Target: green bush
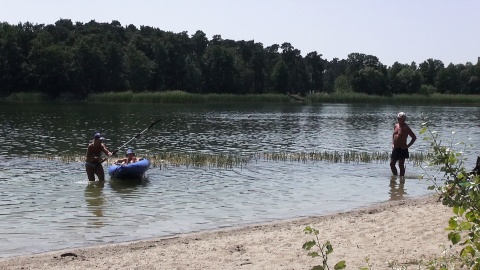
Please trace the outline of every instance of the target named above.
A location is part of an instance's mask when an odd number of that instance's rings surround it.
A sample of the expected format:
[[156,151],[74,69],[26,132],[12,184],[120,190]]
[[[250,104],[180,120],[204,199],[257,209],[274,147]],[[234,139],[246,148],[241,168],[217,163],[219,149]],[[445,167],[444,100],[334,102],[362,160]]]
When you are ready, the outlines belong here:
[[434,184],[428,188],[434,190],[438,193],[443,204],[453,208],[454,216],[450,218],[447,230],[449,229],[448,238],[455,247],[457,245],[461,247],[459,260],[463,265],[469,269],[480,269],[480,178],[477,174],[467,171],[464,166],[466,160],[463,156],[462,152],[454,149],[460,146],[467,147],[462,143],[456,143],[453,136],[450,144],[446,146],[442,144],[438,137],[438,133],[430,130],[428,123],[424,123],[420,134],[430,133],[424,139],[430,141],[433,156],[428,165],[438,167],[443,174],[443,178],[439,180],[427,174],[427,176]]

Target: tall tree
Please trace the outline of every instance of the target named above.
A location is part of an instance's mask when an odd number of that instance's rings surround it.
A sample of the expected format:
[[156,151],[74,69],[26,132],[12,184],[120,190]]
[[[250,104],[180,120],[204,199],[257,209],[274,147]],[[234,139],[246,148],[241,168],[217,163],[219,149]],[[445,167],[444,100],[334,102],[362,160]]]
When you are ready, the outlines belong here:
[[273,90],[275,93],[286,94],[289,92],[288,81],[289,83],[289,73],[286,65],[282,59],[278,60],[273,69],[271,76],[271,80],[273,83]]
[[360,93],[365,93],[371,95],[371,94],[376,95],[383,95],[387,93],[386,80],[384,74],[372,67],[366,67],[361,69],[353,75],[352,80],[352,86],[354,91]]
[[265,51],[262,43],[255,43],[254,45],[251,62],[251,68],[253,71],[253,81],[254,79],[253,93],[260,94],[266,92],[266,66]]
[[125,60],[127,71],[128,77],[130,84],[131,89],[136,92],[141,91],[149,90],[148,86],[153,74],[154,70],[156,67],[155,63],[148,58],[143,52],[137,49],[135,45],[129,44],[126,51]]
[[459,86],[459,73],[456,67],[456,66],[451,63],[447,66],[447,68],[439,70],[436,77],[436,83],[435,85],[439,93],[457,93],[457,90]]
[[401,64],[396,61],[388,70],[388,80],[389,88],[392,94],[412,94],[419,93],[421,88],[422,80],[421,72],[417,70],[414,65]]
[[214,45],[208,47],[205,54],[205,69],[204,74],[205,90],[209,92],[218,93],[231,93],[235,92],[234,85],[235,69],[234,62],[234,58],[231,52],[227,49],[220,45]]
[[26,58],[25,52],[22,47],[22,39],[21,41],[22,31],[21,26],[12,26],[6,23],[0,23],[0,95],[7,95],[13,92],[22,90],[25,85],[23,65]]
[[438,72],[444,68],[444,65],[442,61],[430,58],[419,65],[419,69],[422,75],[423,80],[422,83],[425,84],[433,85],[433,87],[436,83],[436,79]]
[[[337,58],[335,58],[330,61],[326,62],[326,66],[325,71],[323,75],[324,86],[325,92],[330,93],[334,91],[336,77],[337,78],[340,76],[345,75],[350,79],[346,74],[347,74],[347,61],[343,59],[344,60],[340,60]],[[350,82],[349,85],[351,84]]]
[[108,72],[105,68],[106,64],[105,57],[102,46],[103,42],[102,37],[95,34],[90,34],[77,39],[74,49],[74,60],[73,64],[75,69],[75,84],[77,88],[82,89],[82,94],[87,94],[106,91],[105,78]]
[[56,97],[62,92],[70,92],[72,87],[71,76],[71,64],[73,61],[73,55],[70,47],[59,43],[55,41],[55,37],[51,33],[53,29],[46,29],[42,28],[34,40],[32,40],[32,48],[27,58],[26,71],[29,74],[28,79],[33,91],[39,91],[47,94],[52,97]]
[[321,92],[324,90],[323,87],[323,73],[325,70],[324,64],[324,60],[322,59],[322,55],[317,53],[316,51],[312,52],[311,52],[306,55],[306,62],[309,70],[310,76],[310,89],[314,92]]
[[367,67],[372,68],[376,70],[380,70],[382,67],[382,65],[378,58],[375,56],[358,53],[352,53],[350,54],[349,54],[346,60],[347,66],[347,75],[352,76],[354,75],[362,69]]

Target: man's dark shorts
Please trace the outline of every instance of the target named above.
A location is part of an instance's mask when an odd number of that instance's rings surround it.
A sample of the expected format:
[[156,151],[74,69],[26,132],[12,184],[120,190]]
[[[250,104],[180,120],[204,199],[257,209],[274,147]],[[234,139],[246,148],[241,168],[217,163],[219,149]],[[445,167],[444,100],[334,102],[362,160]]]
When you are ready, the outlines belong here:
[[392,160],[398,160],[405,159],[409,158],[409,154],[408,149],[396,148],[392,150],[391,157]]

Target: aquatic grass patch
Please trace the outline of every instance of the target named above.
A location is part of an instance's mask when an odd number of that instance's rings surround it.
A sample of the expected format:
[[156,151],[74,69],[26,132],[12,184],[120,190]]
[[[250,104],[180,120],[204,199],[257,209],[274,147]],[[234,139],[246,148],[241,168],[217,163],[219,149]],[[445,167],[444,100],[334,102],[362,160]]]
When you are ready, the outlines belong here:
[[[285,161],[308,162],[320,162],[343,163],[374,163],[372,162],[385,163],[390,162],[390,152],[375,152],[353,151],[313,151],[309,152],[300,152],[296,153],[286,152],[278,152],[256,153],[257,159],[263,159],[269,161]],[[428,159],[431,155],[425,152],[414,152],[410,154],[410,159],[406,161],[409,162],[416,166],[420,165],[423,162]]]
[[[172,167],[184,166],[189,167],[216,168],[224,168],[245,167],[251,162],[261,161],[276,162],[301,162],[305,163],[310,162],[343,163],[388,163],[390,160],[390,152],[338,151],[326,151],[294,152],[279,151],[277,152],[266,152],[246,153],[236,152],[214,153],[190,152],[165,152],[140,154],[138,155],[149,159],[152,167],[157,167],[165,169]],[[57,160],[68,163],[71,162],[84,162],[84,156],[76,155],[55,155],[34,155],[28,156],[28,158]],[[412,152],[407,162],[415,166],[419,166],[431,157],[431,154],[427,152]],[[110,165],[117,158],[111,158],[106,160],[105,164]]]
[[218,168],[222,168],[245,167],[250,161],[252,156],[247,156],[235,153],[228,153],[212,154],[196,152],[165,152],[152,155],[146,155],[145,157],[151,161],[152,166],[167,168],[171,166],[177,167],[178,166],[195,167]]

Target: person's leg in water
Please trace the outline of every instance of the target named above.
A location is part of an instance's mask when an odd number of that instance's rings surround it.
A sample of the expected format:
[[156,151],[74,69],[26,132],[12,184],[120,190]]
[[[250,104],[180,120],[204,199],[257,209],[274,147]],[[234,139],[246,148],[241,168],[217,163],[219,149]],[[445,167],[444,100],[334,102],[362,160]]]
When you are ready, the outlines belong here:
[[104,181],[105,179],[105,177],[103,167],[101,164],[98,164],[95,168],[95,173],[98,177],[99,181]]
[[404,176],[405,174],[405,159],[399,159],[399,160],[400,176]]
[[392,158],[390,164],[391,170],[394,176],[395,174],[395,176],[398,175],[398,170],[397,172],[396,164],[397,160]]
[[90,181],[95,181],[95,167],[90,164],[85,164],[85,167],[89,182]]

